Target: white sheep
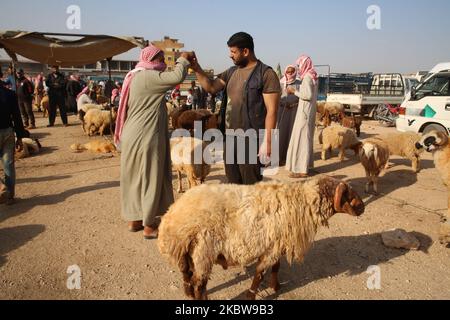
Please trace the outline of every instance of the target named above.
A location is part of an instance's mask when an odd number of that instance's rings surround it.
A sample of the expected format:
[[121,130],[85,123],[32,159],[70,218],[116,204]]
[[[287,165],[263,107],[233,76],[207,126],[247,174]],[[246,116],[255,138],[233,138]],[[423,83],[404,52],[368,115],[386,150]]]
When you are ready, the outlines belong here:
[[79,119],[80,119],[82,123],[83,129],[84,131],[84,127],[85,121],[84,123],[84,118],[86,114],[89,110],[94,110],[92,109],[99,110],[105,110],[106,106],[107,108],[107,103],[106,105],[102,105],[98,104],[88,103],[89,104],[84,104],[80,106],[78,111]]
[[114,107],[111,111],[107,110],[89,109],[84,118],[83,130],[90,136],[98,132],[103,136],[106,128],[109,128],[112,123],[113,125],[117,116],[117,112]]
[[358,155],[361,142],[357,138],[355,132],[351,129],[343,127],[339,125],[335,125],[324,128],[319,136],[319,140],[322,145],[322,152],[321,156],[322,160],[326,160],[327,151],[329,151],[331,156],[333,149],[339,149],[339,157],[341,161],[343,161],[346,148],[347,149],[352,149],[355,153],[355,155]]
[[389,160],[389,148],[385,141],[377,138],[370,138],[363,141],[361,149],[359,154],[361,162],[365,170],[368,181],[365,188],[366,193],[369,193],[371,185],[373,185],[374,192],[378,194],[378,178],[383,169],[385,169]]
[[384,134],[376,137],[382,140],[387,144],[389,149],[390,155],[394,155],[409,159],[412,163],[412,168],[415,173],[420,172],[420,156],[424,149],[419,150],[415,147],[417,142],[421,139],[421,136],[418,134],[410,132],[402,133],[396,132],[392,132],[394,133]]
[[185,295],[198,299],[207,299],[206,286],[214,264],[221,264],[225,269],[229,266],[248,266],[257,261],[255,278],[247,297],[255,300],[256,292],[266,270],[272,266],[271,288],[279,290],[278,273],[281,257],[285,255],[290,265],[294,261],[301,262],[313,242],[317,229],[321,226],[328,226],[328,219],[336,213],[347,213],[351,215],[358,216],[364,212],[364,205],[361,199],[348,184],[329,177],[317,177],[307,181],[291,184],[272,182],[249,186],[227,185],[204,185],[190,190],[169,208],[168,213],[163,217],[159,230],[158,245],[160,252],[178,266],[183,275]]
[[423,135],[419,142],[415,143],[418,150],[425,150],[428,152],[432,153],[435,166],[439,173],[444,184],[447,188],[448,206],[447,213],[441,225],[439,233],[439,239],[442,244],[450,245],[450,142],[449,137],[446,133],[434,130]]
[[37,154],[41,151],[42,147],[42,146],[38,139],[24,138],[22,140],[23,147],[23,151],[15,151],[15,159],[17,160],[26,158]]
[[[172,168],[177,171],[179,184],[178,191],[179,193],[183,192],[182,183],[182,173],[186,174],[189,185],[189,188],[202,184],[211,171],[211,166],[205,163],[203,155],[207,144],[203,141],[195,138],[187,137],[172,138],[170,142],[171,150]],[[198,163],[195,163],[195,152],[199,155]]]

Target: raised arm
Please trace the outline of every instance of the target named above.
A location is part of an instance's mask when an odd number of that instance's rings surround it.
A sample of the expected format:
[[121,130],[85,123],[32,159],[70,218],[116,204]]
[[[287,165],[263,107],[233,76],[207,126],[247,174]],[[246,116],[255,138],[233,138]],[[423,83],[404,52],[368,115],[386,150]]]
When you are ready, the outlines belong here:
[[191,62],[191,67],[196,73],[196,74],[198,81],[202,87],[205,91],[212,94],[216,94],[221,91],[225,88],[225,83],[222,79],[216,78],[218,79],[210,79],[200,66],[194,53],[194,57]]
[[[188,68],[190,64],[186,57],[181,56],[178,60],[173,71],[159,72],[156,77],[154,73],[148,73],[146,80],[148,85],[152,85],[153,90],[157,90],[158,92],[163,93],[179,84],[183,82],[186,77]],[[155,88],[155,76],[156,78],[157,87]]]

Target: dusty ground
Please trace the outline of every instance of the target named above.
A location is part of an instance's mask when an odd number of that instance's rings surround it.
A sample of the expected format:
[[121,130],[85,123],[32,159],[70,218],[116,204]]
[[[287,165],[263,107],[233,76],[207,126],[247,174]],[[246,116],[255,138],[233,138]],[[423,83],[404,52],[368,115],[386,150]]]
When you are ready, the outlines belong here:
[[[20,161],[17,165],[18,179],[17,193],[19,200],[16,205],[9,207],[0,205],[0,299],[183,299],[180,274],[160,256],[155,241],[145,241],[140,233],[136,234],[129,233],[120,218],[119,189],[119,157],[71,153],[69,147],[71,143],[88,141],[78,125],[45,129],[46,121],[38,116],[39,129],[33,131],[45,147],[44,152],[38,156]],[[423,164],[424,170],[417,176],[411,172],[408,161],[394,158],[395,166],[382,177],[380,187],[382,195],[375,197],[366,197],[367,210],[359,219],[340,214],[331,220],[330,229],[321,229],[314,245],[303,264],[290,267],[284,261],[280,274],[283,290],[276,296],[264,283],[258,299],[450,299],[450,251],[436,242],[440,216],[446,209],[446,192],[432,163],[430,156],[426,155]],[[211,299],[239,299],[252,282],[247,270],[235,269],[224,271],[215,266],[208,286]],[[316,162],[318,171],[350,181],[363,196],[363,168],[351,157],[341,164],[335,159]],[[388,249],[381,242],[380,233],[391,228],[402,228],[415,233],[422,243],[421,251],[411,251]],[[67,290],[67,267],[78,264],[82,273],[81,290]],[[381,271],[381,290],[370,290],[366,287],[369,275],[366,271],[370,265],[378,265]],[[363,126],[365,136],[396,129],[379,127],[370,121]],[[206,183],[218,183],[224,180],[224,170],[218,165]],[[279,174],[271,179],[288,180],[286,171],[281,170]],[[70,119],[72,124],[79,123],[73,115]],[[316,159],[320,157],[317,144]]]

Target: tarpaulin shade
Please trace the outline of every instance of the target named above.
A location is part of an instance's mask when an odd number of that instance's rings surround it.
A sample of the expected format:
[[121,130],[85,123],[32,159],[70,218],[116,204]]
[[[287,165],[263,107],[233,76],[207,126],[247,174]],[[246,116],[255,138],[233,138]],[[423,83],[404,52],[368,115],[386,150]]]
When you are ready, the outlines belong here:
[[146,46],[146,42],[143,38],[133,37],[121,37],[102,35],[60,35],[65,37],[70,36],[80,38],[73,41],[51,37],[44,33],[34,32],[12,31],[0,31],[0,48],[4,49],[14,60],[17,60],[15,56],[17,54],[34,61],[50,65],[57,65],[63,67],[81,66],[95,63],[128,51],[133,48],[138,47],[142,48]]

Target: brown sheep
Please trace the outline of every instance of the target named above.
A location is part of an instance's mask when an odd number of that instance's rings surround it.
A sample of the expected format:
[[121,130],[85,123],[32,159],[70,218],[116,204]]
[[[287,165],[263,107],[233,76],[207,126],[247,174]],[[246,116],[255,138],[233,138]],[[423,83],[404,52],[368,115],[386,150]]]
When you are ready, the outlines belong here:
[[332,122],[332,118],[328,110],[326,110],[322,113],[320,112],[316,112],[316,123],[315,121],[316,127],[322,126],[326,128],[326,127],[330,126]]
[[344,127],[352,129],[356,131],[357,138],[358,137],[360,137],[361,131],[362,119],[359,115],[358,117],[354,115],[350,116],[346,116],[344,112],[341,112],[339,116],[339,123]]
[[334,122],[340,123],[340,114],[344,112],[345,109],[343,105],[339,103],[320,101],[316,103],[317,105],[316,126],[321,125],[325,127],[329,126]]
[[377,138],[371,138],[364,140],[360,152],[360,157],[361,163],[365,170],[368,181],[365,188],[366,193],[370,193],[370,186],[372,185],[375,193],[378,193],[378,179],[381,172],[386,166],[389,160],[389,148],[387,144],[382,140]]
[[189,130],[193,134],[196,121],[202,122],[202,133],[210,129],[215,129],[219,128],[217,124],[218,120],[216,115],[207,110],[189,110],[184,112],[179,116],[177,126],[174,128],[178,129],[182,129]]
[[207,299],[207,284],[214,264],[219,264],[225,269],[231,266],[248,266],[257,261],[256,273],[250,289],[247,294],[247,298],[255,300],[257,291],[266,270],[272,267],[270,287],[277,291],[280,287],[278,276],[281,256],[285,256],[291,265],[294,261],[302,262],[313,242],[319,226],[328,226],[328,221],[335,213],[346,213],[353,216],[360,216],[364,211],[364,203],[347,183],[328,177],[317,177],[306,181],[292,184],[276,182],[262,183],[250,186],[232,185],[204,185],[190,190],[169,208],[168,213],[163,217],[159,230],[158,245],[160,252],[178,266],[183,275],[185,295],[197,299]]
[[177,108],[170,113],[169,116],[171,120],[171,127],[174,129],[179,128],[178,124],[178,120],[182,113],[183,113],[189,110],[189,108],[185,105],[181,106],[183,107]]

